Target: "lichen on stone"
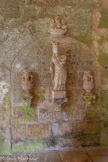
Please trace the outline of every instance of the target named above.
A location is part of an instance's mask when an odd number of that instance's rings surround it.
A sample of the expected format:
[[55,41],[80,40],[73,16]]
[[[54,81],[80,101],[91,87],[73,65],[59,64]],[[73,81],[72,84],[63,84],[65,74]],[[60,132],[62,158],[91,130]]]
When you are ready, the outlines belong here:
[[29,106],[30,105],[24,104],[24,106],[19,106],[14,108],[14,118],[19,121],[32,121],[36,120],[35,111],[35,109],[34,108]]
[[13,146],[13,151],[14,153],[25,152],[26,153],[27,152],[31,152],[42,151],[44,149],[44,145],[42,141],[40,140],[33,140],[29,141],[26,141],[21,143],[15,144]]
[[94,95],[92,96],[84,96],[85,105],[88,107],[91,106],[94,102],[95,104],[95,102],[97,98],[98,97]]

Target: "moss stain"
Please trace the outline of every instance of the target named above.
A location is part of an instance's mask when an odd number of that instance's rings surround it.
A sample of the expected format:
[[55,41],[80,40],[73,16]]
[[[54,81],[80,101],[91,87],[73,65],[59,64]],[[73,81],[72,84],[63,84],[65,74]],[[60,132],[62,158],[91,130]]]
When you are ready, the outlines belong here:
[[7,137],[1,136],[0,137],[0,155],[11,155],[12,154],[9,143],[8,139],[5,138]]
[[45,99],[45,90],[41,90],[41,91],[36,94],[36,95],[40,101],[44,101]]
[[75,39],[85,44],[89,47],[91,47],[93,43],[93,41],[91,37],[85,36],[77,36],[79,37],[75,37]]
[[87,119],[97,119],[99,116],[97,111],[95,110],[88,110],[87,113]]
[[41,140],[33,140],[31,141],[26,141],[22,143],[16,144],[13,145],[13,151],[14,153],[17,152],[15,153],[20,152],[29,152],[40,151],[44,149],[44,145]]
[[32,121],[36,120],[35,111],[35,109],[26,104],[23,106],[21,106],[14,108],[14,115],[17,116],[21,114],[21,117],[16,118],[17,120],[22,121]]
[[108,28],[108,10],[106,9],[102,9],[101,12],[101,16],[102,14],[101,20],[99,26],[101,28]]

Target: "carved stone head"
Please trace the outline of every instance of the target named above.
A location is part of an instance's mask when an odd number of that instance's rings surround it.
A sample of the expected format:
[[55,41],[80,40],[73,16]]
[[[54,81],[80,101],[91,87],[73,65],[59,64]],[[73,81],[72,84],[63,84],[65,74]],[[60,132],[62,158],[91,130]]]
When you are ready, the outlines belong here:
[[91,71],[84,71],[84,75],[83,78],[84,80],[89,82],[93,82],[93,77],[91,73]]
[[59,43],[55,41],[53,41],[52,44],[53,49],[51,50],[53,50],[53,54],[57,56],[59,52]]

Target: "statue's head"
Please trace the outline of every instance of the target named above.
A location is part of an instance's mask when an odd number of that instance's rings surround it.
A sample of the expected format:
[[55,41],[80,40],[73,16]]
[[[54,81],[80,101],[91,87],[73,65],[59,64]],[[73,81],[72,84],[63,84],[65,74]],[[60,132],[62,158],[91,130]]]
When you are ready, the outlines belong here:
[[22,82],[28,81],[32,82],[33,76],[29,70],[25,69],[23,72],[22,78]]
[[53,54],[58,55],[59,51],[59,43],[57,42],[52,42],[53,52]]
[[93,77],[91,71],[84,71],[84,75],[83,78],[84,80],[89,82],[93,82]]

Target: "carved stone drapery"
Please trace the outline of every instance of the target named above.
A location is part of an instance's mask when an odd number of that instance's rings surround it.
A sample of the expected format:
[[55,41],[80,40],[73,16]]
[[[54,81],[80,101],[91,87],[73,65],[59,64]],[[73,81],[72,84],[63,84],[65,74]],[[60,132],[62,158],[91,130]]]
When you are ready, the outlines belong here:
[[58,51],[59,45],[58,43],[53,43],[53,55],[51,61],[51,67],[50,65],[51,72],[53,83],[53,90],[60,90],[65,91],[66,89],[66,80],[67,76],[66,65],[66,56],[64,55],[59,55]]
[[66,55],[60,55],[59,50],[59,44],[58,42],[54,42],[52,43],[53,49],[53,54],[51,60],[50,68],[51,76],[53,84],[52,98],[55,99],[62,99],[66,98],[66,83],[67,77],[66,62]]

